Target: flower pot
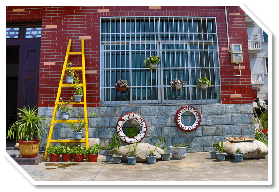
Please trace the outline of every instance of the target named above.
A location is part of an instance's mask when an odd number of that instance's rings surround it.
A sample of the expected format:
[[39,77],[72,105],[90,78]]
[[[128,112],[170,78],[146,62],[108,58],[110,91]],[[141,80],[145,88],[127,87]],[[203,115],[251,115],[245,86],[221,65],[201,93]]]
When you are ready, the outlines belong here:
[[72,76],[66,76],[66,83],[69,84],[73,84],[74,77]]
[[216,159],[217,158],[217,154],[216,156],[217,151],[212,151],[210,152],[211,156],[212,159]]
[[156,64],[149,64],[150,68],[153,69],[157,69],[158,65]]
[[63,112],[61,114],[62,116],[62,120],[68,120],[69,118],[69,114],[67,112]]
[[114,155],[113,158],[113,162],[116,164],[120,164],[121,162],[122,156]]
[[39,152],[39,144],[40,140],[33,140],[32,142],[30,141],[19,141],[19,151],[20,153],[23,158],[32,158],[37,157],[37,155]]
[[156,162],[156,155],[146,155],[147,159],[149,164],[155,164]]
[[201,84],[201,88],[203,89],[207,89],[208,87],[208,85]]
[[62,154],[62,161],[66,162],[71,161],[72,158],[72,154]]
[[75,101],[75,102],[80,103],[83,95],[74,95]]
[[82,132],[74,132],[74,139],[79,140],[80,140],[82,136]]
[[243,154],[232,153],[234,154],[235,161],[238,162],[242,162],[243,160]]
[[161,153],[162,160],[165,161],[169,161],[171,156],[171,154],[169,153],[163,153],[162,155]]
[[170,146],[171,151],[172,155],[173,158],[176,159],[180,159],[178,160],[185,158],[186,156],[186,151],[187,147],[174,147]]
[[176,89],[182,89],[182,84],[175,84]]
[[88,157],[88,161],[91,162],[97,162],[98,156],[98,154],[88,154],[87,157]]
[[49,154],[50,160],[52,162],[58,162],[59,160],[60,154]]
[[84,158],[84,154],[74,154],[74,160],[77,162],[82,162]]
[[113,160],[113,155],[111,154],[107,154],[105,155],[106,159],[106,162],[112,162]]
[[225,159],[226,153],[216,153],[217,157],[217,160],[220,161],[225,161]]
[[130,165],[135,165],[136,163],[136,157],[138,156],[127,156],[129,166]]
[[118,91],[122,92],[126,91],[127,88],[125,87],[118,87]]

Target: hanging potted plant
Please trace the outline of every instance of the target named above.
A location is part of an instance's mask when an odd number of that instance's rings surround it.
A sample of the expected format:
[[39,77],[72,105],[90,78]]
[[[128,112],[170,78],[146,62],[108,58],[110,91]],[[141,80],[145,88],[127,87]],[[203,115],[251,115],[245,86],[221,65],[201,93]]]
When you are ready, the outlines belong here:
[[218,152],[216,153],[217,157],[217,160],[220,161],[224,161],[225,159],[226,153],[223,152],[223,142],[219,142],[218,145],[219,145],[218,148]]
[[145,59],[144,62],[144,63],[148,65],[146,67],[153,69],[157,69],[158,65],[159,61],[160,63],[160,58],[162,57],[152,56],[151,57],[147,57],[146,61]]
[[155,149],[153,150],[149,150],[149,155],[146,155],[147,159],[149,164],[155,164],[156,162],[156,156],[155,152],[157,148],[159,145],[157,141],[154,141],[155,145]]
[[188,144],[180,142],[178,142],[178,144],[171,146],[170,147],[172,153],[172,157],[175,159],[182,159],[186,157],[186,152],[188,145]]
[[52,162],[57,162],[59,161],[60,153],[61,155],[61,150],[60,146],[59,146],[53,145],[55,146],[49,146],[47,149],[47,154],[49,155],[51,163]]
[[75,70],[73,66],[72,68],[72,63],[70,61],[68,62],[66,68],[67,66],[67,70],[66,83],[69,84],[73,84],[75,73],[76,75],[76,70]]
[[204,79],[198,79],[199,85],[202,89],[208,89],[206,88],[211,87],[211,83],[207,77],[202,78]]
[[116,165],[117,164],[121,163],[122,155],[119,155],[119,149],[121,145],[121,140],[119,135],[115,134],[112,139],[112,143],[114,147],[115,145],[117,149],[117,153],[114,155],[113,156],[113,161]]
[[87,151],[85,147],[81,147],[79,144],[78,146],[74,146],[72,149],[72,153],[74,154],[74,160],[77,162],[82,162],[84,158],[84,154],[85,155]]
[[62,161],[66,162],[71,161],[72,157],[72,151],[69,146],[61,146],[61,148],[60,152],[62,155]]
[[162,144],[163,142],[163,147],[162,147],[164,151],[165,152],[161,154],[163,162],[164,161],[169,161],[170,159],[171,154],[169,153],[167,153],[166,141],[166,137],[160,137],[159,140]]
[[83,127],[84,129],[87,123],[84,122],[84,119],[81,119],[79,116],[79,120],[76,127],[75,124],[76,123],[71,122],[67,122],[68,125],[70,125],[70,128],[73,129],[74,133],[74,139],[78,139],[77,140],[81,139],[82,133],[81,129],[82,131]]
[[83,95],[83,89],[79,84],[80,81],[78,76],[76,77],[74,77],[74,87],[76,90],[74,94],[75,102],[80,103]]
[[71,101],[72,101],[73,97],[71,97],[71,99],[69,101],[65,102],[64,103],[61,97],[60,100],[61,98],[61,103],[58,104],[58,110],[60,110],[62,118],[62,120],[68,120],[69,118],[69,111],[73,111],[72,108],[71,110],[69,106],[68,106]]
[[127,89],[129,84],[127,80],[121,80],[121,79],[116,83],[114,85],[117,89],[117,90],[121,92],[125,92]]
[[236,162],[242,162],[243,160],[243,154],[239,148],[238,148],[235,154],[234,152],[233,154]]
[[[137,156],[135,155],[136,153],[136,147],[138,146],[138,142],[137,141],[136,143],[129,145],[125,148],[128,148],[129,150],[128,155],[127,157],[129,166],[130,165],[134,165],[136,164],[136,160]],[[133,149],[132,151],[131,149],[132,147]]]
[[33,108],[27,108],[25,107],[21,109],[20,108],[17,110],[21,111],[17,114],[19,119],[10,126],[8,131],[7,138],[16,138],[16,142],[19,142],[19,150],[22,157],[25,158],[37,157],[37,155],[39,152],[39,143],[42,138],[43,134],[43,131],[46,135],[47,133],[45,127],[48,125],[47,120],[48,117],[41,116],[37,113],[37,109],[35,107]]
[[170,82],[171,86],[171,87],[175,87],[177,89],[182,89],[182,88],[185,83],[184,81],[177,79],[175,79]]
[[102,147],[100,144],[95,144],[91,146],[87,149],[87,157],[89,162],[97,162],[98,157],[98,153],[99,153]]

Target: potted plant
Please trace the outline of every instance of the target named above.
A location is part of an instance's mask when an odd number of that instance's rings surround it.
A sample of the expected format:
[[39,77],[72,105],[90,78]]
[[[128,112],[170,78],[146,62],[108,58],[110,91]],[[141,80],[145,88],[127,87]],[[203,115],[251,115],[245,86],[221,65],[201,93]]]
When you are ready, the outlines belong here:
[[[127,157],[129,166],[130,165],[135,165],[137,156],[135,155],[136,151],[136,147],[138,146],[138,142],[135,143],[130,145],[129,145],[125,148],[128,148],[129,150],[128,155]],[[133,149],[132,151],[131,149],[132,147]]]
[[39,143],[43,136],[43,132],[47,133],[45,127],[48,125],[47,120],[48,117],[40,116],[37,112],[37,111],[36,107],[32,108],[27,108],[25,107],[21,109],[19,107],[18,120],[12,124],[9,128],[7,136],[7,138],[16,138],[16,143],[18,140],[19,144],[19,150],[22,157],[25,158],[37,157],[37,155],[39,152]]
[[61,146],[61,148],[60,152],[62,155],[62,161],[66,162],[71,161],[72,157],[72,151],[69,146]]
[[74,77],[74,87],[76,90],[74,94],[75,102],[80,103],[83,95],[83,89],[79,84],[80,80],[78,76]]
[[74,77],[76,73],[76,69],[75,71],[74,67],[72,67],[72,63],[70,61],[68,62],[66,68],[67,66],[67,71],[68,73],[66,77],[66,83],[69,84],[73,84]]
[[127,80],[120,80],[122,79],[118,80],[118,82],[113,85],[117,88],[118,91],[123,92],[127,90],[125,89],[127,89],[129,84]]
[[202,89],[208,89],[206,88],[211,87],[211,83],[207,77],[202,78],[204,79],[198,79],[199,85]]
[[215,151],[210,151],[211,157],[212,159],[216,159],[217,157],[217,155],[216,154],[219,148],[219,143],[214,143],[213,146],[215,149]]
[[124,129],[124,132],[127,137],[133,138],[139,134],[139,130],[135,127],[128,127]]
[[155,152],[158,146],[159,146],[158,141],[154,141],[155,145],[155,149],[153,150],[149,150],[149,155],[146,155],[147,159],[149,164],[155,164],[156,162],[156,157]]
[[171,146],[170,147],[172,153],[172,157],[175,159],[182,159],[186,157],[186,150],[188,146],[188,144],[182,142],[178,142],[178,144]]
[[147,57],[146,61],[145,59],[144,62],[146,65],[147,63],[147,67],[153,69],[157,69],[158,65],[159,61],[160,63],[160,58],[162,57],[152,56],[151,57]]
[[239,148],[238,148],[236,152],[237,153],[233,153],[234,155],[235,161],[238,162],[242,162],[243,160],[243,154]]
[[160,137],[159,140],[162,144],[163,142],[163,147],[164,153],[161,154],[162,158],[162,160],[167,161],[171,160],[170,159],[171,154],[169,153],[167,153],[166,141],[166,137]]
[[61,103],[58,104],[58,110],[60,110],[62,116],[62,120],[68,120],[69,118],[69,111],[74,111],[67,105],[72,101],[73,97],[71,97],[71,99],[69,101],[65,102],[64,103],[61,97],[60,100],[61,98]]
[[84,157],[84,155],[85,155],[87,151],[85,147],[81,147],[79,144],[78,146],[74,146],[72,149],[72,153],[74,154],[74,159],[76,162],[80,162],[83,161]]
[[55,146],[49,146],[47,149],[47,154],[49,155],[51,163],[52,162],[58,162],[59,160],[60,155],[61,151],[61,150],[60,146],[59,146],[53,145]]
[[112,139],[112,143],[114,147],[115,145],[117,149],[117,153],[114,155],[113,156],[113,161],[116,165],[117,164],[121,163],[122,155],[119,155],[119,149],[121,145],[121,140],[119,135],[115,134]]
[[110,162],[113,161],[113,154],[110,153],[110,149],[111,150],[115,147],[111,144],[113,143],[109,143],[106,148],[106,152],[105,150],[104,155],[106,158],[106,162]]
[[79,120],[76,127],[75,124],[76,123],[71,122],[67,122],[68,125],[70,125],[70,128],[73,129],[74,133],[74,139],[78,139],[77,140],[81,139],[82,135],[82,131],[81,131],[84,127],[85,129],[85,127],[87,123],[84,122],[84,119],[81,119],[79,116]]
[[185,83],[184,81],[177,79],[175,79],[170,82],[171,86],[171,87],[175,87],[177,89],[182,89],[182,88]]
[[218,152],[216,153],[217,157],[217,160],[220,161],[224,161],[225,159],[226,153],[223,152],[223,142],[219,142],[218,145],[219,145],[218,148]]
[[103,146],[99,144],[95,144],[91,146],[87,149],[87,157],[89,162],[97,162],[98,157],[98,153],[99,153],[102,147]]

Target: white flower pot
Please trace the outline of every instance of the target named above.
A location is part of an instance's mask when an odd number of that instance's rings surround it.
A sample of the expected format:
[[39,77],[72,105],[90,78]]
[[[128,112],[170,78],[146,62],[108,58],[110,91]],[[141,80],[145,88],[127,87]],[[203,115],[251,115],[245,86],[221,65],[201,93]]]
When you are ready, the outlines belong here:
[[171,151],[172,155],[173,158],[176,159],[182,159],[186,157],[186,151],[187,147],[176,147],[170,146]]
[[203,89],[207,89],[208,87],[208,85],[201,84],[201,88]]
[[182,84],[175,84],[176,89],[182,89]]

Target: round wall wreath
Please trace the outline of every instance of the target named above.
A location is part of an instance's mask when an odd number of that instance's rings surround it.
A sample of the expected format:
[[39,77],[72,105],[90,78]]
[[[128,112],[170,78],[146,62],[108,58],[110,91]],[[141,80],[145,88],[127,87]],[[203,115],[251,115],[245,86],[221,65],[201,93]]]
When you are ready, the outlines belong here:
[[[189,106],[184,106],[180,108],[176,113],[176,115],[175,120],[178,127],[183,131],[184,131],[188,132],[193,131],[199,127],[201,120],[201,116],[199,112],[195,107]],[[182,123],[181,118],[181,117],[183,113],[187,112],[188,111],[194,114],[195,118],[196,118],[195,123],[191,126],[186,126]]]
[[[147,131],[147,126],[146,122],[142,117],[142,116],[136,113],[130,112],[121,116],[118,121],[116,127],[116,131],[117,133],[120,137],[123,142],[131,144],[136,142],[140,142],[145,136]],[[132,138],[126,136],[122,128],[125,122],[132,119],[133,119],[138,122],[141,128],[141,129],[140,133],[136,136]]]

